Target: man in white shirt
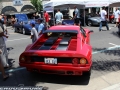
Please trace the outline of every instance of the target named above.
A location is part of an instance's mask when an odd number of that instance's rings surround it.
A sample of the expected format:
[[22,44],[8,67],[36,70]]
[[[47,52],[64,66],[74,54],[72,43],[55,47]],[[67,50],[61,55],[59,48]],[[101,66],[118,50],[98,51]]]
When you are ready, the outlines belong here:
[[107,18],[107,12],[105,11],[105,7],[102,7],[102,9],[100,13],[101,20],[99,30],[100,32],[102,28],[102,24],[105,23],[107,30],[109,30]]
[[38,39],[38,35],[37,31],[35,27],[35,21],[31,21],[30,24],[32,26],[31,35],[32,43],[33,43]]
[[116,28],[118,25],[120,16],[120,12],[117,7],[116,10],[114,13],[115,23],[116,21]]

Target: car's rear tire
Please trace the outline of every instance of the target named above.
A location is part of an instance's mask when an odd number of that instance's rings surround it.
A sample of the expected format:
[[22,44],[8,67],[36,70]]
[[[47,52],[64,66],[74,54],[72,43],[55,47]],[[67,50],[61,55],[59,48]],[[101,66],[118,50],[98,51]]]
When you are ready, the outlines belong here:
[[92,26],[92,22],[90,21],[88,21],[88,26]]
[[114,19],[112,19],[111,22],[113,25],[115,23]]
[[83,72],[83,75],[86,76],[91,76],[91,68],[89,71],[85,72]]
[[14,27],[14,33],[15,33],[19,32],[16,30],[18,29]]

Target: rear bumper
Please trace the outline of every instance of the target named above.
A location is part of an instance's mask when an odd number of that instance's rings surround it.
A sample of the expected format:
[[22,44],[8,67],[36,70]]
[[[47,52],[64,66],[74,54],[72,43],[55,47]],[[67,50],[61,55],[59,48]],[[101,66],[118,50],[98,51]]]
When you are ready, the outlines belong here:
[[41,73],[53,74],[66,75],[82,75],[83,72],[89,72],[90,68],[91,70],[91,65],[87,65],[83,67],[68,66],[60,66],[56,65],[58,66],[54,65],[39,65],[35,64],[37,65],[33,64],[28,64],[20,63],[21,68],[22,67],[27,67],[25,68],[29,71],[33,71]]

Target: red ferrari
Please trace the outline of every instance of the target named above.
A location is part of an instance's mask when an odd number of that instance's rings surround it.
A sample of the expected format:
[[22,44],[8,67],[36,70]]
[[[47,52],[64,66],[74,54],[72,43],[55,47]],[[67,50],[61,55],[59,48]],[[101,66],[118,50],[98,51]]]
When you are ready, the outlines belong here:
[[57,26],[53,26],[40,35],[38,40],[35,43],[28,46],[27,47],[24,52],[20,55],[19,60],[19,65],[22,67],[27,67],[25,68],[29,71],[33,71],[43,73],[51,74],[68,75],[82,75],[83,73],[87,73],[85,74],[90,75],[91,71],[92,61],[92,48],[90,44],[90,33],[94,31],[90,31],[87,29],[80,28],[79,26],[68,25],[68,26],[63,25],[59,25]]

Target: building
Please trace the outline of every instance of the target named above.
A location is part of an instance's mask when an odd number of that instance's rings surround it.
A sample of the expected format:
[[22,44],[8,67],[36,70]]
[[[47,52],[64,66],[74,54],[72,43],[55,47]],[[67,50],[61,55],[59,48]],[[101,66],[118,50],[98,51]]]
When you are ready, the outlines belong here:
[[[30,2],[30,0],[0,0],[0,10],[1,14],[9,14],[17,12],[35,12],[35,9]],[[43,0],[43,3],[45,3],[50,0]]]
[[[3,14],[9,14],[17,12],[35,12],[35,9],[30,2],[30,0],[0,0],[0,12]],[[43,0],[43,4],[49,1],[51,0]]]

